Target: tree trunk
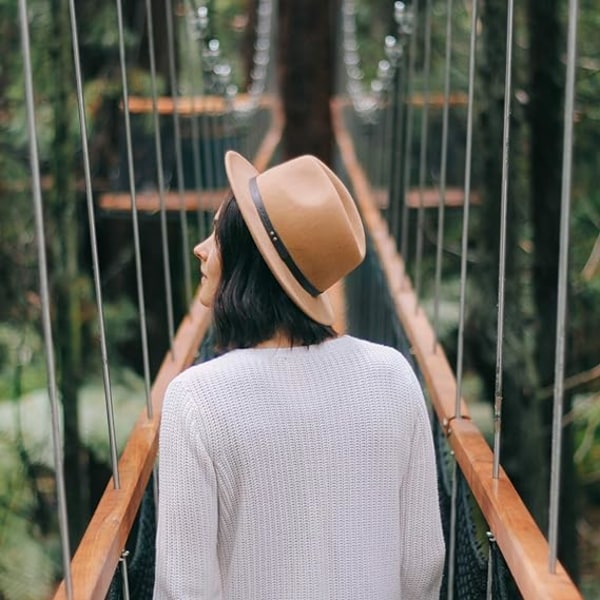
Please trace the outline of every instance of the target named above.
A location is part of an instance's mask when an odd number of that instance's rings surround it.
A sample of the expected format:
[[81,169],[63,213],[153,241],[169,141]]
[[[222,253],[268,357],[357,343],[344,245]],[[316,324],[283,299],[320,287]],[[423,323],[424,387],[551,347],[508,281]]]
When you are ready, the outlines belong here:
[[333,134],[329,103],[332,94],[334,66],[333,19],[335,0],[306,0],[299,2],[292,0],[281,0],[279,4],[279,77],[285,116],[285,126],[283,134],[283,154],[285,159],[307,153],[314,154],[327,163],[331,164]]
[[[554,381],[555,349],[560,217],[562,149],[562,104],[564,84],[564,71],[561,61],[563,35],[559,19],[559,2],[555,0],[538,1],[529,0],[528,5],[530,102],[528,116],[531,134],[530,154],[531,176],[531,219],[533,226],[533,282],[536,322],[535,362],[541,387],[552,386]],[[562,487],[560,512],[559,557],[571,575],[576,579],[578,570],[575,495],[575,476],[571,427],[566,427],[563,432],[564,440],[562,460]],[[552,405],[551,399],[545,399],[542,406],[543,422],[543,443],[546,454],[550,455],[551,441]],[[565,411],[570,410],[570,396],[565,397]]]

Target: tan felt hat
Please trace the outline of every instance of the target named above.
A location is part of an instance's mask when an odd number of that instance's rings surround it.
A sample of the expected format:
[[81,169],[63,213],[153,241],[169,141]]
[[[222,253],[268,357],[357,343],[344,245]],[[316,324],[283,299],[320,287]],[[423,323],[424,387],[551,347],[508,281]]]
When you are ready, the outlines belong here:
[[277,165],[259,174],[250,162],[234,151],[228,151],[225,156],[225,168],[233,193],[245,222],[259,251],[275,277],[287,294],[303,312],[319,323],[330,325],[334,322],[333,310],[326,291],[361,263],[365,255],[366,248],[364,228],[354,201],[344,184],[327,166],[314,156],[305,155]]

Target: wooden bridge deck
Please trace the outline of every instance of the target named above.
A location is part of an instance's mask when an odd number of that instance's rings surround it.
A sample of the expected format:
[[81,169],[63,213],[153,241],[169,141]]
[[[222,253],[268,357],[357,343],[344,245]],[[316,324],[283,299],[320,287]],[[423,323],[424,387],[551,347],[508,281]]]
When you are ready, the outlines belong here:
[[[455,418],[456,381],[443,351],[435,342],[434,333],[418,302],[408,278],[404,276],[404,265],[388,232],[363,171],[356,159],[350,137],[344,126],[339,108],[333,103],[336,138],[368,231],[382,266],[396,309],[409,338],[438,418],[443,426],[458,463],[495,537],[521,593],[527,599],[582,600],[580,594],[560,563],[555,574],[548,571],[548,545],[504,472],[496,480],[491,477],[493,458],[491,450],[469,417],[466,405],[462,403],[460,416]],[[149,419],[144,410],[134,428],[119,462],[121,488],[117,491],[110,481],[72,562],[72,577],[75,599],[104,598],[124,547],[152,469],[156,455],[162,400],[166,386],[175,375],[190,364],[208,325],[209,313],[195,297],[189,312],[178,329],[173,354],[168,353],[152,388],[153,418]],[[282,130],[274,127],[254,162],[260,170],[266,168]],[[345,311],[342,285],[331,291],[337,316],[335,327],[341,334],[345,329]],[[55,595],[55,600],[67,598],[64,581]]]

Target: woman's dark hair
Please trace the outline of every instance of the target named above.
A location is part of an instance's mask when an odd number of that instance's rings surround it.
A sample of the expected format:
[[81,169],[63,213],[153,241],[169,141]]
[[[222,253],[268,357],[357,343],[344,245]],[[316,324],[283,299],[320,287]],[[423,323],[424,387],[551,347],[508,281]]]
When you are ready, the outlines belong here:
[[222,206],[215,225],[215,237],[221,256],[221,279],[215,296],[213,310],[216,344],[220,350],[252,347],[271,338],[278,332],[287,336],[292,345],[306,345],[317,344],[336,335],[332,327],[320,324],[309,317],[287,296],[271,272],[258,250],[244,221],[236,201],[231,196]]

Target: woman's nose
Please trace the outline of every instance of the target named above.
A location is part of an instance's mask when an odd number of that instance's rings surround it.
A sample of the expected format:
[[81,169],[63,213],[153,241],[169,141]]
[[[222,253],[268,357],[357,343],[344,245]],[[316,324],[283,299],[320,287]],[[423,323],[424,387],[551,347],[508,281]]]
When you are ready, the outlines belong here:
[[200,261],[206,260],[206,257],[205,242],[201,242],[194,247],[193,252],[197,259],[202,260]]

